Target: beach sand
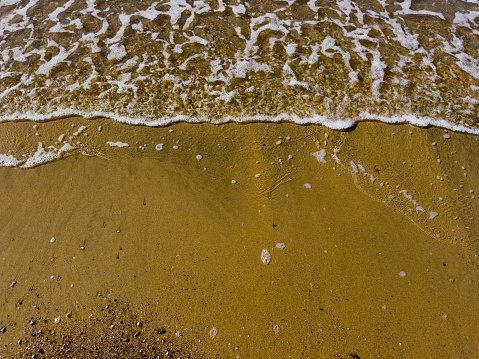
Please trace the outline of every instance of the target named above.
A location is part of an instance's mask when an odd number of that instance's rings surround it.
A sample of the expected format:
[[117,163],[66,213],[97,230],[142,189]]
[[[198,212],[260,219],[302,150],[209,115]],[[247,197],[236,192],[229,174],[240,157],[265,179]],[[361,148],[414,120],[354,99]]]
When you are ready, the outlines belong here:
[[[476,136],[454,133],[439,129],[366,122],[349,131],[335,131],[319,126],[303,126],[286,123],[215,124],[180,124],[158,128],[122,124],[103,119],[67,118],[43,123],[21,122],[1,124],[0,153],[34,152],[39,143],[58,146],[59,135],[78,149],[65,158],[29,169],[0,167],[0,328],[0,358],[76,358],[120,357],[262,358],[479,358],[479,242],[477,222],[479,207],[479,143]],[[271,257],[267,265],[261,259],[265,248]],[[129,144],[123,148],[107,145],[107,141]],[[81,125],[87,128],[74,136]]]

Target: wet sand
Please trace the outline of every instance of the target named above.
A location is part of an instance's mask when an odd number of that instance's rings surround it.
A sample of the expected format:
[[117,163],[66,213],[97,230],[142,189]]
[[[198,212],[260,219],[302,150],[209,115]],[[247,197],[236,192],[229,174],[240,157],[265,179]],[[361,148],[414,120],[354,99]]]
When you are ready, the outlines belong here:
[[[0,152],[35,150],[40,140],[47,149],[63,133],[79,149],[66,158],[30,169],[0,168],[0,328],[0,357],[93,358],[113,355],[134,357],[249,358],[479,358],[479,258],[478,217],[479,145],[475,136],[453,133],[434,128],[365,123],[348,132],[333,131],[323,127],[288,124],[179,124],[163,128],[133,127],[101,119],[69,118],[40,124],[33,130],[31,122],[4,123],[0,142]],[[261,255],[264,248],[272,255],[269,264],[262,263]],[[110,147],[106,141],[129,143],[127,148]],[[88,127],[82,134],[72,136],[81,125]],[[163,142],[162,151],[154,149]]]

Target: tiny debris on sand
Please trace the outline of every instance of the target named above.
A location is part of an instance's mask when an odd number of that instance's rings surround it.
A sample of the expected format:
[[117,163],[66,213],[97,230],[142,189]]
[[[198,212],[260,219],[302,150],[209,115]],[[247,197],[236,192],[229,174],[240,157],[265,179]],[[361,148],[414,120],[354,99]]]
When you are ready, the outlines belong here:
[[263,249],[261,253],[261,260],[265,265],[269,264],[271,260],[271,256],[268,250],[267,249]]
[[285,244],[283,243],[277,243],[276,246],[277,249],[283,249],[285,248]]
[[274,324],[273,329],[275,333],[276,334],[282,333],[281,332],[281,327],[280,329],[279,325],[275,325]]
[[218,331],[216,327],[213,327],[209,332],[210,337],[213,339],[215,339],[218,333]]

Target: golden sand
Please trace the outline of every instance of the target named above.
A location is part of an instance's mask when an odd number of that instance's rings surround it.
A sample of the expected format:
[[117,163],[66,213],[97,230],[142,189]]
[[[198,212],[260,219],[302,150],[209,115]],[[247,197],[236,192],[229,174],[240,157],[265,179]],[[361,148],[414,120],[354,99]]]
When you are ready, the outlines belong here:
[[[114,356],[142,357],[265,358],[479,358],[478,225],[479,205],[473,194],[479,195],[479,144],[474,136],[454,133],[444,139],[445,130],[363,123],[347,133],[320,127],[289,124],[179,124],[165,128],[132,127],[100,119],[71,118],[42,123],[32,131],[32,122],[6,123],[0,141],[0,153],[34,151],[40,140],[47,149],[61,135],[79,149],[67,158],[29,169],[0,168],[0,327],[0,357],[96,358]],[[110,147],[106,141],[129,143],[127,148]],[[325,149],[325,164],[311,154]],[[86,132],[68,139],[81,125],[87,126]],[[264,248],[271,256],[269,264],[261,260]],[[154,149],[163,142],[162,151]]]

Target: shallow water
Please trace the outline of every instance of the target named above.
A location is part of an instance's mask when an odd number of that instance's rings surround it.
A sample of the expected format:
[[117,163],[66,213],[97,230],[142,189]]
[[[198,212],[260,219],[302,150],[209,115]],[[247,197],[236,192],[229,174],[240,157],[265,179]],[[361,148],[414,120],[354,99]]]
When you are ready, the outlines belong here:
[[333,128],[348,128],[357,120],[370,119],[391,122],[408,122],[420,125],[435,125],[463,131],[476,132],[479,96],[478,35],[479,6],[477,1],[437,1],[433,3],[407,0],[400,3],[392,1],[251,1],[243,4],[231,1],[115,1],[101,2],[93,0],[52,2],[44,0],[21,1],[1,0],[0,5],[0,118],[4,120],[21,119],[40,120],[64,115],[103,116],[126,122],[159,125],[180,121],[209,121],[213,122],[262,120],[275,121],[289,120],[299,123],[321,123]]

